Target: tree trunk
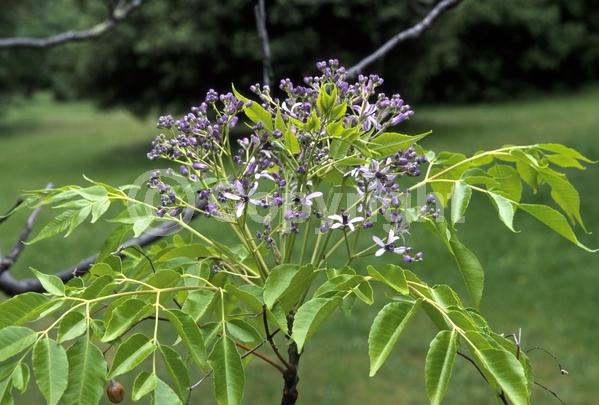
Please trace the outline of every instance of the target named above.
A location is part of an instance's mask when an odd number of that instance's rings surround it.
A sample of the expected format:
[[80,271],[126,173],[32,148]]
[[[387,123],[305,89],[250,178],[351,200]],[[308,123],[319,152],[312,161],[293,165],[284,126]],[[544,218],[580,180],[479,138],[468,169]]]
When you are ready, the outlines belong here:
[[[287,367],[283,374],[284,382],[283,394],[281,402],[281,405],[295,405],[298,397],[298,393],[297,386],[299,382],[298,370],[300,358],[300,354],[294,341],[288,346],[288,363],[289,367]],[[288,330],[290,336],[292,331],[294,317],[293,313],[288,315],[287,322],[288,320]]]

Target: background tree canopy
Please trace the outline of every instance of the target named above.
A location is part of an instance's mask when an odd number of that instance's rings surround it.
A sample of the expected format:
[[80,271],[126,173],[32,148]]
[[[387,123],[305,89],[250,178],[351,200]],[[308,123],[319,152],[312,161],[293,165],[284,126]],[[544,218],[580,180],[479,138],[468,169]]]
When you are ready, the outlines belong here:
[[[0,54],[0,95],[47,86],[60,98],[90,98],[105,106],[124,105],[139,114],[145,114],[151,109],[180,109],[194,103],[207,88],[228,88],[234,77],[243,86],[261,79],[260,53],[253,12],[254,2],[247,0],[225,0],[217,2],[201,2],[190,0],[165,0],[158,2],[147,2],[129,19],[100,40],[82,44],[73,44],[46,52],[12,50]],[[410,101],[466,101],[501,98],[534,91],[577,86],[598,79],[599,47],[599,11],[592,0],[496,0],[481,2],[471,0],[465,2],[417,41],[404,43],[370,69],[386,77],[388,87],[398,89]],[[349,67],[395,33],[422,18],[425,1],[359,0],[277,0],[268,3],[268,19],[275,75],[297,79],[312,68],[313,60],[337,56]],[[0,34],[4,36],[19,35],[44,35],[75,27],[84,27],[106,17],[106,9],[101,2],[94,4],[76,0],[60,0],[41,5],[31,0],[21,1],[9,0],[0,4]]]

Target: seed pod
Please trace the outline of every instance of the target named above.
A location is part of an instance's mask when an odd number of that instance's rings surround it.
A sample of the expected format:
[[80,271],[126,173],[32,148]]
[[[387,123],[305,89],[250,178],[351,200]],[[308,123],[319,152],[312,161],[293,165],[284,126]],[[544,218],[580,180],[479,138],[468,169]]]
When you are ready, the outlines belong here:
[[123,401],[124,397],[124,393],[125,391],[123,385],[119,382],[112,379],[111,378],[106,389],[106,393],[111,402],[115,403],[119,403]]

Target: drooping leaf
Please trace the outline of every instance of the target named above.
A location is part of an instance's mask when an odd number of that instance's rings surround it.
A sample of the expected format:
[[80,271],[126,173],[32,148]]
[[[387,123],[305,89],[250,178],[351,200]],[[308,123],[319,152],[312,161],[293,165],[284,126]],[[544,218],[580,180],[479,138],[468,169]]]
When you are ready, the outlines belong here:
[[478,308],[482,296],[484,285],[484,272],[480,263],[474,254],[459,241],[453,232],[450,241],[451,251],[454,257],[474,306]]
[[544,205],[530,204],[520,204],[520,208],[528,213],[560,235],[586,251],[593,252],[599,251],[599,249],[590,249],[579,241],[564,216],[553,208]]
[[425,374],[427,394],[432,405],[436,405],[440,404],[446,392],[452,372],[458,345],[458,335],[456,330],[441,330],[430,344],[429,350],[427,354],[425,366]]
[[519,361],[516,359],[515,355],[504,350],[496,349],[484,349],[476,351],[477,357],[487,371],[490,373],[497,384],[503,391],[507,397],[513,404],[524,405],[530,404],[530,399],[527,387],[527,379],[523,368]]
[[463,218],[468,206],[472,193],[472,188],[467,184],[463,181],[458,181],[454,183],[452,195],[451,208],[451,218],[452,224],[459,222]]
[[413,302],[393,302],[386,305],[376,316],[371,327],[368,340],[370,364],[370,377],[374,376],[387,359],[398,339],[408,323],[416,313],[421,301],[418,300]]
[[33,350],[32,360],[33,369],[38,387],[45,399],[48,405],[57,405],[67,387],[68,381],[65,377],[69,375],[69,364],[66,352],[64,348],[51,339],[44,338],[37,342]]
[[214,391],[216,400],[219,405],[239,405],[242,399],[245,382],[245,376],[242,361],[236,346],[234,342],[228,337],[221,337],[215,345],[210,357],[210,364],[214,371]]
[[490,192],[489,195],[494,202],[500,219],[513,233],[517,231],[513,228],[514,208],[512,203],[506,198],[501,195]]
[[97,405],[102,397],[106,381],[106,376],[107,368],[105,359],[100,349],[93,344],[86,338],[82,338],[69,348],[67,352],[69,371],[67,388],[61,401],[66,404]]

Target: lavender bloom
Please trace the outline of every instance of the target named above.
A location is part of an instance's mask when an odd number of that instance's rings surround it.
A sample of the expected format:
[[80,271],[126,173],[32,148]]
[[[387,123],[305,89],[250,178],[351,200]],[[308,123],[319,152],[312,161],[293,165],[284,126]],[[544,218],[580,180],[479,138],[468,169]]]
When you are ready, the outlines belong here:
[[373,241],[379,246],[379,249],[375,252],[375,256],[380,256],[387,252],[392,252],[398,254],[402,254],[406,252],[406,247],[402,246],[396,246],[395,242],[400,238],[394,234],[394,230],[390,230],[386,242],[385,242],[376,236],[372,236]]
[[222,194],[225,198],[230,200],[237,201],[236,208],[236,217],[239,218],[242,216],[248,202],[254,205],[261,205],[260,200],[252,199],[251,197],[256,191],[258,187],[258,183],[254,182],[251,188],[247,192],[243,185],[238,179],[234,183],[234,187],[237,194],[235,194],[228,192],[223,192]]
[[320,197],[322,197],[323,193],[321,192],[313,192],[311,193],[306,195],[300,198],[297,198],[297,202],[301,205],[305,207],[311,207],[313,204],[312,199]]
[[330,228],[333,229],[345,228],[349,228],[351,232],[355,231],[355,224],[363,221],[365,219],[362,217],[355,217],[351,219],[349,217],[346,213],[341,213],[341,215],[332,215],[327,218],[332,219],[333,223]]

